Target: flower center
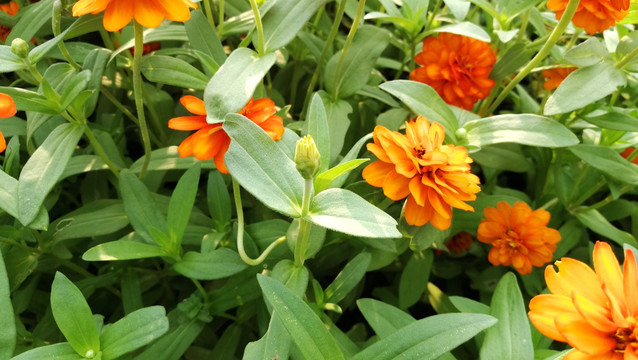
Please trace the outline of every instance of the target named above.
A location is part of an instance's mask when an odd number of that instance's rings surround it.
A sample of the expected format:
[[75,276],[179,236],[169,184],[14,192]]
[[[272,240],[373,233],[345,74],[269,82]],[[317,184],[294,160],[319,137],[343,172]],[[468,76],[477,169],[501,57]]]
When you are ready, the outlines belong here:
[[426,150],[421,146],[419,146],[415,148],[416,155],[418,158],[422,158],[424,154],[425,156]]
[[631,325],[629,327],[617,329],[614,335],[616,342],[616,351],[623,352],[628,346],[632,346],[634,349],[638,348],[638,343],[637,338],[638,332],[638,328],[636,328],[636,320],[632,317],[627,319]]

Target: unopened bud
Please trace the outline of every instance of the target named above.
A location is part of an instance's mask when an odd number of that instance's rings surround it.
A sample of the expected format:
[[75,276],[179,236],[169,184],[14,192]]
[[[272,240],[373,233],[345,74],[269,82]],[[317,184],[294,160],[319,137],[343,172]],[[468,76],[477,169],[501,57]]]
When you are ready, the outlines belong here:
[[464,140],[467,139],[467,131],[466,129],[461,127],[462,128],[457,129],[455,133],[456,137],[460,140]]
[[20,38],[16,38],[12,41],[11,45],[11,49],[12,53],[19,57],[23,59],[27,58],[28,55],[30,50],[29,46],[27,42]]
[[311,179],[319,169],[321,161],[320,154],[313,139],[310,135],[307,135],[298,140],[296,144],[295,159],[296,167],[304,179]]

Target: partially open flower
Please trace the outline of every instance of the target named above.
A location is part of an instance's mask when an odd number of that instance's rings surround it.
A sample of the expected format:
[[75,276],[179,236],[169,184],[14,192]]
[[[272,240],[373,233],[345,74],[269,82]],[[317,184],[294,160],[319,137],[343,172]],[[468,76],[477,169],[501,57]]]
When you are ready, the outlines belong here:
[[[197,116],[186,116],[169,119],[168,127],[177,130],[197,130],[194,134],[190,135],[179,145],[178,150],[180,157],[187,157],[191,155],[200,160],[208,160],[213,158],[217,169],[223,173],[228,173],[224,160],[224,156],[230,145],[231,139],[222,128],[222,123],[210,124],[206,122],[206,109],[203,101],[191,95],[181,97],[180,101],[185,108]],[[256,100],[251,100],[238,113],[247,117],[261,127],[275,141],[280,139],[284,132],[283,119],[277,115],[273,100],[266,98]]]
[[534,266],[539,267],[551,261],[557,244],[561,238],[560,232],[546,226],[550,219],[550,213],[542,209],[533,210],[524,202],[516,202],[513,207],[504,201],[500,201],[496,208],[490,207],[485,208],[484,212],[485,218],[478,227],[477,238],[481,242],[493,245],[488,255],[489,262],[496,266],[500,265],[507,266],[512,265],[521,274],[529,274]]
[[557,88],[569,74],[578,69],[575,67],[557,67],[559,68],[554,68],[542,71],[542,75],[545,80],[543,85],[544,89],[549,90],[553,90]]
[[[11,1],[6,4],[0,4],[0,11],[4,12],[9,15],[14,16],[18,13],[19,7],[16,1]],[[8,36],[12,29],[6,26],[0,25],[0,41],[5,42]]]
[[[601,33],[621,20],[629,13],[629,8],[630,0],[580,0],[578,7],[572,19],[572,23],[578,27],[584,28],[589,35],[593,35],[597,33]],[[567,6],[568,0],[549,0],[547,4],[548,9],[556,12],[555,18],[560,20]]]
[[[16,106],[11,96],[1,93],[0,94],[0,118],[6,118],[14,116],[17,113]],[[2,133],[0,131],[0,152],[3,152],[6,148],[6,141]]]
[[565,360],[597,360],[601,359],[620,360],[638,360],[638,274],[635,255],[631,250],[625,250],[625,261],[622,269],[609,244],[598,241],[595,245],[593,253],[593,270],[586,263],[570,258],[563,258],[555,263],[558,272],[551,264],[545,268],[545,278],[550,294],[541,294],[534,297],[529,304],[529,317],[534,326],[544,335],[554,340],[567,343],[575,349],[564,357]]
[[473,212],[473,207],[464,202],[476,200],[476,195],[480,190],[478,177],[470,172],[472,161],[465,147],[452,145],[443,145],[445,134],[443,127],[437,123],[430,124],[425,118],[420,116],[406,124],[406,135],[388,129],[382,126],[376,126],[373,133],[374,143],[368,144],[367,149],[373,153],[378,159],[364,168],[362,176],[370,185],[383,188],[384,195],[395,201],[408,197],[405,206],[405,218],[408,225],[422,226],[429,222],[438,229],[444,230],[450,227],[452,216],[452,207]]
[[415,60],[421,67],[414,69],[410,74],[410,79],[430,85],[449,104],[463,108],[471,111],[476,102],[487,97],[495,83],[488,77],[496,61],[496,55],[487,43],[465,36],[448,33],[439,33],[438,37],[430,36],[424,39],[422,52],[416,55]]

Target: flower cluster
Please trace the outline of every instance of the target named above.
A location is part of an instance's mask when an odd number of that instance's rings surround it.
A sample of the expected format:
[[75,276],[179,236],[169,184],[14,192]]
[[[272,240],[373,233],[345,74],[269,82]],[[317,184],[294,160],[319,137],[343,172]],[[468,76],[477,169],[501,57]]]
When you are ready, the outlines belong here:
[[382,126],[376,126],[373,133],[374,143],[366,145],[368,149],[379,159],[368,165],[363,171],[362,176],[370,185],[383,188],[384,195],[395,201],[408,197],[405,206],[405,219],[409,225],[421,226],[429,222],[437,228],[443,230],[450,227],[453,207],[468,211],[473,211],[473,207],[464,202],[476,200],[476,195],[480,190],[478,177],[470,172],[472,161],[465,147],[452,145],[442,145],[446,135],[443,127],[437,123],[430,124],[428,120],[420,116],[406,124],[406,135],[388,129]]

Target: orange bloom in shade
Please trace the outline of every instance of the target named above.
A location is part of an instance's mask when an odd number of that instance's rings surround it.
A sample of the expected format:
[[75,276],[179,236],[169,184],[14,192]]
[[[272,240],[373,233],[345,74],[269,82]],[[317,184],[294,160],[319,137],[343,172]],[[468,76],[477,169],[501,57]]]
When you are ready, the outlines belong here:
[[[12,98],[8,95],[0,93],[0,118],[8,118],[13,116],[17,113],[16,106]],[[6,148],[6,141],[4,137],[0,131],[0,152],[3,152]]]
[[448,33],[439,33],[437,37],[430,36],[423,40],[423,51],[415,56],[415,60],[421,67],[414,69],[410,74],[410,79],[427,84],[436,90],[439,95],[448,103],[471,111],[476,101],[487,97],[495,83],[488,77],[496,61],[496,56],[489,44],[470,37]]
[[[187,157],[191,155],[200,160],[208,160],[213,158],[218,171],[228,174],[224,161],[224,156],[230,145],[231,139],[222,128],[222,123],[210,124],[206,122],[206,112],[204,102],[196,97],[188,95],[183,97],[179,100],[185,108],[197,116],[186,116],[169,119],[168,127],[177,130],[198,130],[189,136],[179,145],[178,150],[180,157]],[[275,141],[280,140],[284,132],[283,119],[277,115],[273,100],[266,98],[255,100],[250,100],[246,106],[237,113],[247,117],[261,127]]]
[[512,265],[522,275],[529,274],[534,266],[539,267],[551,261],[557,244],[561,239],[560,233],[556,230],[546,226],[550,219],[550,213],[542,209],[532,210],[525,202],[516,202],[513,207],[504,201],[500,201],[496,208],[490,207],[485,208],[484,212],[485,218],[478,227],[477,239],[481,242],[493,245],[488,255],[488,259],[491,264],[496,266],[501,265],[507,266]]
[[[14,16],[18,13],[19,9],[19,7],[16,1],[10,1],[9,3],[5,4],[0,4],[0,11],[1,11],[9,15]],[[5,42],[8,36],[12,29],[11,28],[6,26],[0,25],[0,41]]]
[[631,250],[625,250],[625,261],[622,269],[609,244],[597,241],[593,253],[593,269],[583,262],[570,258],[563,258],[555,263],[558,273],[551,264],[545,268],[545,278],[550,294],[539,294],[530,301],[528,314],[531,321],[542,334],[554,340],[567,343],[575,349],[564,357],[565,360],[634,360],[638,358],[638,277],[635,255]]
[[445,245],[452,254],[457,255],[461,255],[465,253],[470,247],[473,241],[473,238],[471,234],[465,231],[461,231],[445,242]]
[[430,124],[425,118],[420,116],[406,124],[406,135],[388,129],[382,126],[376,126],[373,133],[374,143],[368,144],[366,148],[379,159],[364,168],[362,176],[370,185],[383,188],[384,195],[395,201],[408,197],[405,206],[405,220],[410,225],[421,226],[429,222],[438,229],[445,230],[451,225],[452,207],[473,212],[473,207],[464,202],[476,200],[476,195],[480,190],[478,177],[470,172],[470,164],[473,160],[469,157],[465,146],[443,145],[445,134],[443,127],[437,123]]
[[145,27],[152,28],[158,27],[164,19],[180,22],[186,22],[190,17],[190,12],[189,8],[197,8],[196,4],[189,0],[79,0],[72,8],[73,16],[77,17],[88,14],[97,14],[104,11],[103,24],[105,29],[112,32],[120,30],[128,24],[134,18],[140,24]]
[[[597,33],[601,33],[621,20],[628,14],[629,8],[630,0],[581,0],[571,22],[576,26],[583,28],[589,35],[593,35]],[[548,9],[556,12],[555,17],[560,20],[567,6],[568,0],[549,0],[547,4]]]
[[[626,159],[627,158],[632,154],[635,149],[636,148],[630,147],[628,147],[620,154],[622,157]],[[638,155],[637,157],[630,161],[634,164],[638,165]]]
[[549,90],[553,90],[557,88],[569,74],[577,69],[577,67],[559,67],[542,71],[542,76],[546,79],[543,85],[544,89]]

